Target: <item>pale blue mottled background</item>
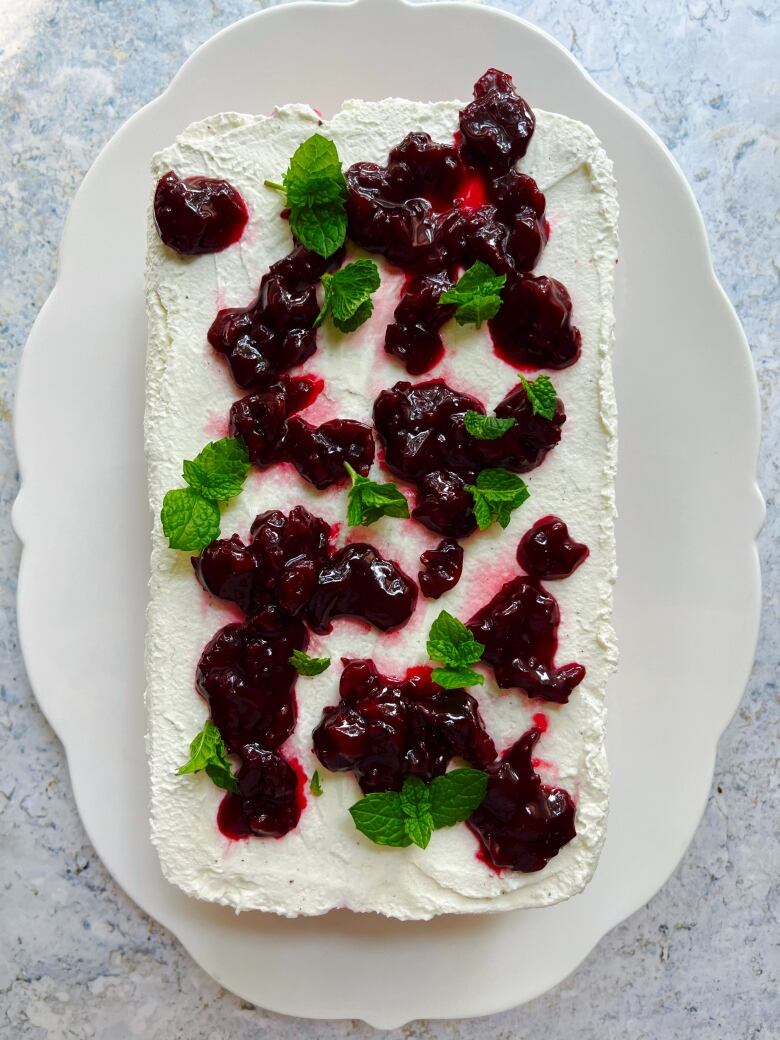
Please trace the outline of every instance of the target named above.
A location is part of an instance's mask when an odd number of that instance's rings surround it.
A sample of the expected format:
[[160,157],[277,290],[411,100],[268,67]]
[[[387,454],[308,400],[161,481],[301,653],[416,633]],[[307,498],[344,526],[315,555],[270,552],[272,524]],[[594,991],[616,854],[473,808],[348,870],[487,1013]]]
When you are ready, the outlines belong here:
[[[669,145],[694,187],[709,230],[716,269],[745,326],[758,369],[764,409],[765,448],[760,477],[771,516],[762,540],[766,607],[757,663],[740,710],[721,742],[713,788],[704,819],[680,868],[650,904],[607,936],[580,969],[554,991],[513,1012],[477,1021],[414,1024],[389,1035],[394,1039],[553,1040],[764,1040],[780,1037],[777,985],[777,705],[780,632],[777,499],[780,439],[777,328],[778,280],[778,138],[780,19],[777,0],[658,0],[505,0],[499,5],[527,16],[571,48],[601,86],[641,115]],[[14,598],[18,547],[5,521],[0,529],[0,878],[0,1037],[185,1040],[327,1040],[370,1037],[374,1031],[359,1023],[310,1023],[271,1015],[241,1003],[197,969],[173,939],[130,904],[99,863],[86,839],[72,801],[63,753],[32,699],[17,646]],[[189,52],[218,29],[264,4],[247,0],[0,0],[0,159],[3,217],[0,227],[0,490],[4,522],[17,485],[10,430],[16,365],[31,323],[54,282],[57,244],[71,197],[98,151],[129,115],[163,89]]]

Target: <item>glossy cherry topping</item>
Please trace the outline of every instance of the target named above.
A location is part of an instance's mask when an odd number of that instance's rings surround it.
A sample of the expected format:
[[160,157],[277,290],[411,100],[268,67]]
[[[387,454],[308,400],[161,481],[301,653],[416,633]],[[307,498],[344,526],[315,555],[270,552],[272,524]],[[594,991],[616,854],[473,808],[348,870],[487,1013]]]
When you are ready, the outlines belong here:
[[367,475],[374,458],[375,447],[370,427],[355,420],[333,419],[315,427],[293,412],[309,403],[310,397],[303,388],[312,385],[311,379],[283,377],[280,381],[239,400],[231,407],[229,428],[231,435],[238,436],[244,441],[251,461],[262,468],[284,461],[292,463],[304,478],[321,490],[348,478],[343,464],[348,461],[361,475]]
[[241,751],[242,764],[237,774],[238,792],[228,794],[222,801],[218,814],[218,825],[225,835],[232,838],[242,838],[252,834],[262,837],[282,837],[297,825],[305,799],[301,787],[301,779],[291,764],[278,753],[264,749],[259,744],[248,744]]
[[464,143],[464,152],[473,164],[483,166],[496,175],[507,172],[518,159],[524,156],[535,128],[535,118],[529,106],[515,91],[511,76],[491,67],[474,86],[474,100],[460,114],[460,128]]
[[560,616],[557,601],[536,579],[520,576],[503,585],[491,601],[473,616],[467,624],[476,640],[485,646],[482,660],[493,667],[497,684],[502,688],[519,688],[529,696],[565,704],[573,689],[584,679],[585,669],[581,664],[571,663],[559,668],[553,663],[557,646],[557,632]]
[[421,591],[426,598],[438,599],[442,594],[455,586],[461,578],[464,553],[463,549],[456,541],[443,539],[436,548],[424,551],[419,558],[423,568],[418,575],[418,580]]
[[510,77],[491,68],[475,86],[475,101],[462,111],[455,146],[436,143],[425,133],[412,133],[391,152],[386,166],[359,162],[347,170],[349,236],[364,248],[382,253],[387,259],[411,273],[385,338],[385,350],[402,361],[411,375],[426,372],[442,357],[443,346],[439,330],[454,310],[437,302],[461,271],[478,260],[513,279],[534,268],[547,240],[544,196],[533,179],[510,168],[525,152],[534,128],[534,116],[524,101],[516,94]]
[[196,255],[221,251],[240,239],[248,219],[248,212],[243,198],[228,181],[197,176],[181,179],[172,171],[168,171],[158,180],[153,203],[154,216],[161,241],[181,255]]
[[551,277],[522,274],[509,277],[502,294],[503,303],[497,316],[488,322],[496,351],[509,364],[556,369],[566,368],[578,360],[581,350],[581,335],[578,328],[571,324],[571,300],[565,286]]
[[251,527],[249,544],[245,546],[238,535],[213,541],[192,562],[199,580],[205,589],[220,598],[234,602],[246,613],[252,613],[269,604],[278,605],[287,614],[297,615],[303,611],[313,594],[320,570],[330,558],[330,527],[324,520],[311,514],[302,506],[297,506],[287,514],[277,510],[267,511],[257,516]]
[[325,633],[331,630],[333,618],[346,616],[364,620],[383,631],[395,629],[406,623],[413,612],[417,602],[417,587],[394,561],[384,559],[371,544],[353,543],[338,550],[320,570],[314,592],[307,606],[306,619],[316,632]]
[[258,298],[249,307],[220,310],[208,332],[209,343],[218,352],[226,356],[234,378],[241,387],[249,389],[264,388],[278,381],[279,375],[307,360],[316,351],[316,331],[313,326],[320,310],[316,287],[323,274],[339,267],[344,254],[342,249],[327,260],[297,245],[289,255],[272,265],[261,280]]
[[565,790],[544,785],[532,765],[532,751],[541,735],[539,728],[531,728],[497,762],[487,767],[488,785],[485,799],[467,823],[479,838],[487,859],[497,867],[526,872],[540,871],[575,835],[575,808],[570,796]]
[[267,749],[277,749],[293,731],[296,713],[293,687],[297,673],[288,660],[295,649],[304,650],[308,643],[308,634],[302,621],[285,615],[278,607],[268,606],[244,623],[225,626],[208,643],[199,660],[196,676],[196,687],[209,704],[213,720],[230,750],[239,753],[246,744],[256,743]]
[[341,679],[339,704],[324,708],[321,721],[313,733],[313,750],[325,767],[333,771],[353,771],[363,792],[398,790],[407,776],[416,775],[427,781],[444,773],[451,758],[463,758],[474,767],[483,768],[495,758],[495,747],[483,724],[476,700],[462,689],[444,690],[431,681],[428,670],[410,671],[404,679],[381,676],[370,659],[346,662]]
[[303,506],[296,506],[288,515],[276,510],[260,514],[251,526],[251,542],[246,546],[237,535],[212,542],[191,562],[204,589],[219,597],[233,601],[245,612],[254,612],[268,605],[291,615],[301,615],[316,632],[330,632],[332,619],[347,616],[363,620],[385,632],[403,625],[413,613],[417,598],[417,587],[392,560],[386,560],[371,545],[356,542],[333,552],[329,544],[330,528],[323,520],[310,514]]
[[565,578],[571,575],[589,555],[588,547],[571,539],[567,525],[556,516],[545,516],[537,521],[521,538],[517,551],[517,560],[526,573],[536,578],[548,580]]
[[468,433],[464,425],[464,415],[469,409],[484,414],[484,406],[476,398],[452,389],[441,378],[416,384],[398,381],[393,388],[381,392],[374,405],[374,423],[385,450],[385,463],[394,474],[418,486],[417,503],[412,515],[430,529],[452,537],[466,536],[477,527],[472,510],[473,501],[465,485],[474,482],[481,469],[501,467],[523,474],[539,465],[548,451],[558,443],[565,418],[563,404],[559,398],[552,421],[534,414],[522,384],[518,383],[496,408],[496,416],[515,419],[515,425],[497,440],[479,440]]
[[387,326],[385,338],[385,351],[403,361],[408,371],[413,375],[425,373],[443,357],[443,344],[439,331],[442,325],[452,317],[455,307],[451,305],[439,305],[439,296],[454,284],[444,272],[416,276],[408,280],[400,302],[394,313],[394,322]]

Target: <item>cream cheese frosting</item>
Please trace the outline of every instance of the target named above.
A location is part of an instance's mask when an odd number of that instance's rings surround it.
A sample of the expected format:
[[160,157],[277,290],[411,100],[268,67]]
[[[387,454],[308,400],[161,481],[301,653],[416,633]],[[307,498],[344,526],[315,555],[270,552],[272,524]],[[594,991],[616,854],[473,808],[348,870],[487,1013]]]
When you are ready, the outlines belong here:
[[[406,919],[427,919],[437,914],[489,912],[553,904],[582,890],[593,874],[605,834],[609,788],[605,749],[605,686],[617,660],[611,618],[615,560],[613,524],[617,431],[610,357],[613,340],[613,275],[617,254],[617,200],[610,162],[590,127],[563,116],[536,110],[537,129],[519,169],[533,176],[546,195],[551,238],[534,273],[552,275],[567,285],[583,344],[580,361],[552,376],[568,413],[561,442],[526,479],[531,498],[514,513],[506,532],[496,526],[466,538],[463,575],[457,586],[436,601],[421,598],[407,626],[388,635],[339,619],[329,635],[313,638],[308,653],[333,658],[330,670],[297,683],[298,722],[283,752],[298,759],[308,777],[319,768],[324,794],[309,798],[297,827],[281,839],[229,840],[219,832],[215,818],[222,794],[204,774],[176,776],[208,711],[194,687],[195,665],[206,642],[235,616],[229,605],[208,596],[197,583],[187,554],[169,549],[158,516],[165,491],[181,485],[181,460],[194,457],[207,441],[224,435],[230,404],[242,395],[222,360],[207,346],[206,333],[219,308],[251,304],[262,274],[293,245],[279,196],[262,185],[265,178],[279,179],[296,147],[316,130],[334,139],[345,167],[356,161],[385,162],[388,151],[411,131],[427,131],[436,140],[451,141],[462,103],[388,99],[380,102],[350,101],[328,122],[307,106],[287,105],[267,117],[225,113],[191,125],[151,162],[155,182],[165,171],[227,179],[239,189],[251,215],[241,241],[221,253],[181,259],[161,244],[150,207],[146,281],[149,332],[145,434],[150,505],[154,519],[146,649],[147,744],[151,775],[151,832],[165,876],[190,895],[241,909],[259,909],[289,916],[321,914],[339,906]],[[580,661],[588,671],[567,705],[541,704],[516,691],[499,691],[488,669],[485,685],[470,688],[500,752],[530,727],[533,714],[543,710],[550,724],[536,748],[542,780],[566,788],[576,802],[576,836],[540,873],[493,872],[477,858],[477,838],[463,825],[436,831],[427,849],[379,847],[356,831],[347,809],[361,796],[353,775],[327,773],[311,752],[311,735],[325,705],[337,702],[341,657],[370,657],[382,673],[401,676],[408,667],[426,662],[425,640],[432,621],[444,608],[465,621],[519,570],[514,556],[519,538],[537,519],[551,513],[562,517],[574,537],[590,546],[590,557],[569,579],[547,584],[561,608],[557,662]],[[370,422],[375,395],[408,374],[383,348],[384,332],[396,304],[403,276],[374,256],[383,277],[372,318],[353,335],[341,336],[328,323],[318,331],[318,351],[300,370],[324,377],[325,391],[301,416],[316,423],[337,417]],[[346,489],[318,492],[285,465],[250,474],[242,494],[223,510],[222,535],[246,535],[257,512],[302,504],[346,534]],[[428,374],[479,398],[490,411],[516,383],[516,372],[494,354],[487,331],[449,323],[442,329],[446,356]],[[369,529],[368,540],[415,578],[421,552],[441,538],[412,521],[383,518]],[[371,476],[390,480],[375,463]]]

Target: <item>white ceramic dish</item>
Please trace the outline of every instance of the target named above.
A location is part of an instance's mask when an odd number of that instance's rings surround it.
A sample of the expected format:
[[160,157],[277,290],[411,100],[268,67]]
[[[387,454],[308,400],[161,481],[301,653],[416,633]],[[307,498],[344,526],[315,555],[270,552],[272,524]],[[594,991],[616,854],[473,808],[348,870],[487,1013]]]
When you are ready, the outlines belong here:
[[[745,338],[711,268],[703,225],[689,187],[661,142],[630,113],[599,90],[565,50],[539,30],[507,14],[466,4],[408,5],[401,0],[361,0],[348,4],[304,3],[272,9],[233,25],[195,52],[163,95],[132,118],[103,151],[77,193],[63,238],[58,283],[36,322],[25,352],[17,394],[16,435],[23,482],[13,520],[24,547],[19,586],[19,621],[25,660],[38,701],[67,750],[75,797],[88,834],[108,869],[139,906],[173,931],[197,961],[224,986],[264,1008],[305,1016],[359,1018],[388,1029],[417,1017],[456,1017],[491,1013],[533,998],[566,977],[607,931],[648,900],[673,871],[695,830],[709,789],[716,743],[740,698],[754,651],[759,609],[759,576],[754,540],[764,514],[754,475],[760,429],[757,389]],[[579,118],[594,127],[614,161],[621,201],[621,252],[616,303],[618,330],[615,370],[620,416],[617,624],[622,664],[609,692],[612,808],[608,841],[594,880],[584,894],[557,907],[478,918],[445,918],[427,923],[403,923],[345,912],[294,921],[232,911],[190,900],[163,880],[148,834],[143,704],[143,636],[149,524],[145,500],[142,424],[145,329],[142,280],[149,157],[189,122],[219,110],[268,111],[275,104],[301,99],[332,113],[344,98],[398,95],[428,99],[463,96],[489,64],[507,69],[531,104]]]

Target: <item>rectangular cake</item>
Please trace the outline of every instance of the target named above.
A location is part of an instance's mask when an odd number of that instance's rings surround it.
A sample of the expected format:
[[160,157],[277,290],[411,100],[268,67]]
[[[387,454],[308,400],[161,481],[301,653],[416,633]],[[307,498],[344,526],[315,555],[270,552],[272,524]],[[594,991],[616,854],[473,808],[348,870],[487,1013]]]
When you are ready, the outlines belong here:
[[581,892],[595,870],[606,827],[605,687],[616,660],[612,612],[616,414],[611,368],[618,204],[609,160],[590,127],[561,115],[528,109],[505,75],[491,69],[477,85],[473,102],[349,101],[329,120],[305,105],[287,105],[266,116],[224,113],[191,125],[151,163],[156,190],[149,215],[146,287],[149,324],[145,437],[153,528],[146,661],[152,835],[166,879],[198,899],[290,916],[321,914],[338,907],[408,919],[546,906]]

